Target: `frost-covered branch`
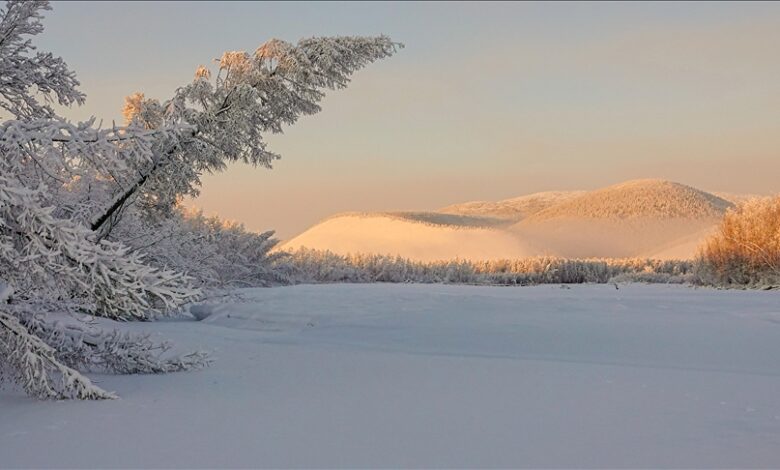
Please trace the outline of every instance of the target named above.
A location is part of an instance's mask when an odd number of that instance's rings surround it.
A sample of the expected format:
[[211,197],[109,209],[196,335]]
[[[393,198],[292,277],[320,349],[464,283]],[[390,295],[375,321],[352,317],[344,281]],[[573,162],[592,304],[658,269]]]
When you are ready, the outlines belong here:
[[35,92],[44,97],[47,102],[56,102],[61,105],[82,104],[85,100],[85,95],[76,89],[79,83],[73,73],[62,59],[49,53],[37,52],[30,38],[43,32],[42,12],[52,9],[47,1],[11,0],[6,2],[0,13],[0,106],[18,119],[28,119],[38,117],[54,117],[55,113],[48,103],[40,103],[36,97]]
[[151,374],[175,372],[204,368],[209,362],[208,354],[201,352],[195,352],[181,355],[171,354],[172,346],[169,342],[154,342],[149,334],[141,334],[105,329],[100,325],[87,320],[83,315],[52,314],[33,314],[29,312],[23,315],[17,315],[24,326],[33,334],[55,348],[57,359],[68,366],[79,370],[112,374]]
[[86,377],[57,360],[55,350],[29,331],[13,316],[0,310],[0,357],[4,358],[0,365],[0,379],[11,378],[16,383],[22,386],[29,395],[44,399],[52,398],[59,399],[67,398],[90,399],[108,399],[117,397],[112,393],[107,392],[96,386]]
[[151,313],[171,311],[182,304],[197,298],[201,292],[188,286],[187,278],[182,274],[156,268],[144,264],[142,255],[119,243],[107,241],[94,242],[90,240],[93,232],[70,220],[53,217],[53,207],[43,207],[39,201],[44,195],[42,191],[26,189],[10,178],[0,175],[0,227],[5,233],[3,248],[0,252],[0,264],[8,267],[16,281],[16,288],[34,299],[40,285],[49,286],[49,296],[66,295],[84,299],[84,307],[96,315],[118,319],[147,318]]

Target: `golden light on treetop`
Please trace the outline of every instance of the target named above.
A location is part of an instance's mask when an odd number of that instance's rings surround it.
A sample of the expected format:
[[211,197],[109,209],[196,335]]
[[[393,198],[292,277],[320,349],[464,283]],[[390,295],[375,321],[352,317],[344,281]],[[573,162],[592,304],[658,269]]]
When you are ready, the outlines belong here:
[[162,123],[162,108],[158,100],[150,99],[146,99],[143,93],[137,92],[126,97],[122,113],[125,120],[125,124],[129,125],[134,121],[148,129],[153,129],[159,127]]
[[203,78],[208,80],[211,76],[211,74],[210,70],[203,65],[201,65],[196,69],[195,76],[195,80]]
[[283,56],[286,55],[289,49],[289,44],[284,41],[276,39],[271,39],[260,46],[255,52],[255,56],[256,58],[265,60],[278,59]]
[[222,56],[219,62],[220,70],[226,70],[228,74],[243,76],[251,70],[251,63],[248,54],[243,51],[226,51]]
[[125,123],[128,124],[132,121],[134,117],[140,113],[142,103],[145,97],[143,93],[137,92],[126,97],[125,98],[125,104],[122,111],[123,116],[125,119]]

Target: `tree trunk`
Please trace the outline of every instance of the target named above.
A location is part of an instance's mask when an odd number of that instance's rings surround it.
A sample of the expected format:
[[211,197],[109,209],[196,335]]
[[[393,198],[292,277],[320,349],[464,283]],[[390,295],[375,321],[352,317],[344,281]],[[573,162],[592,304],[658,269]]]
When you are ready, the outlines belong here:
[[132,186],[127,189],[98,217],[91,223],[91,231],[97,231],[105,225],[105,224],[144,183],[148,178],[160,165],[159,161],[154,164],[150,170],[143,174],[141,176]]

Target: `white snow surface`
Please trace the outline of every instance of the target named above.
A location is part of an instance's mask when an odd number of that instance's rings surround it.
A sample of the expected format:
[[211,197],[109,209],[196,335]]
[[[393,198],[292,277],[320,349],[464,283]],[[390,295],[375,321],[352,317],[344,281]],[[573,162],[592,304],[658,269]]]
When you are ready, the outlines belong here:
[[245,301],[200,308],[201,321],[174,321],[120,325],[175,340],[181,348],[213,349],[216,362],[204,371],[154,376],[91,376],[102,386],[118,392],[122,399],[102,402],[36,402],[15,391],[0,391],[0,467],[182,467],[780,467],[780,294],[776,291],[724,291],[660,285],[602,285],[510,287],[427,285],[343,284],[244,290]]

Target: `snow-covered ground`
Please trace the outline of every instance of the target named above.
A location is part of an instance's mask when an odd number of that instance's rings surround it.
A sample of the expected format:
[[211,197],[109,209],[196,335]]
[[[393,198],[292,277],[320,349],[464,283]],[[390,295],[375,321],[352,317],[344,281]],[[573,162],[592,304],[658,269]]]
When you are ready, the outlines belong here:
[[243,291],[250,303],[219,305],[206,320],[126,325],[135,330],[149,330],[187,347],[213,349],[216,362],[205,371],[157,376],[95,376],[101,385],[122,395],[120,400],[105,402],[35,402],[13,391],[0,392],[0,467],[594,467],[780,467],[780,292],[721,291],[674,286],[612,285],[546,286],[515,288],[427,285],[321,285]]

